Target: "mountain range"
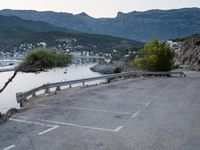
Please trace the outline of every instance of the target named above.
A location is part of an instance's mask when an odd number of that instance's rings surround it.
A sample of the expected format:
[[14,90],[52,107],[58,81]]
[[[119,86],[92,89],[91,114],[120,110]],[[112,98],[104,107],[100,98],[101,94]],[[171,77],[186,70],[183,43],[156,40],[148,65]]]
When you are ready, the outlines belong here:
[[0,15],[11,16],[17,16],[24,19],[35,21],[41,21],[49,23],[56,26],[72,30],[89,33],[98,34],[102,34],[121,37],[146,42],[150,41],[152,38],[156,38],[162,41],[169,39],[172,39],[189,35],[197,33],[200,33],[200,8],[181,8],[183,9],[163,10],[152,10],[141,12],[135,11],[128,13],[119,12],[115,18],[95,18],[91,17],[84,12],[79,14],[75,15],[68,13],[60,13],[49,11],[42,11],[44,12],[29,10],[12,10],[6,9],[0,11]]
[[[144,43],[123,38],[115,37],[104,35],[91,34],[78,32],[73,30],[71,30],[53,25],[46,22],[26,20],[15,16],[6,16],[0,15],[0,51],[10,51],[17,50],[21,44],[32,44],[37,47],[37,43],[44,42],[50,47],[56,47],[59,45],[66,45],[67,43],[74,46],[83,47],[78,50],[86,50],[98,52],[112,52],[113,49],[119,50],[128,48],[133,47],[137,48],[142,47]],[[73,43],[73,40],[76,40],[76,43]]]

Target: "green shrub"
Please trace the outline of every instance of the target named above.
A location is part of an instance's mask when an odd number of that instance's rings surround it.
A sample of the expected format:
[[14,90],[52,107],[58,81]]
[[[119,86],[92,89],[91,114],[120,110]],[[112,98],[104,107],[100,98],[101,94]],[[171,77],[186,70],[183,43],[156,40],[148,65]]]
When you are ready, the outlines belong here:
[[150,43],[145,45],[144,49],[140,50],[138,54],[139,54],[139,57],[135,59],[135,60],[133,63],[134,68],[149,71],[168,71],[172,69],[174,63],[173,58],[174,60],[174,53],[170,48],[169,46],[164,43],[160,43],[156,40],[155,39]]
[[68,65],[71,61],[72,60],[72,56],[64,53],[63,52],[59,52],[55,50],[46,48],[38,48],[29,53],[26,58],[17,68],[18,71],[25,72],[34,72],[32,73],[48,70],[46,69],[51,69],[57,67],[64,67],[68,66]]
[[72,56],[64,53],[63,52],[59,52],[55,50],[51,49],[43,48],[38,48],[29,53],[25,59],[20,65],[16,67],[14,72],[13,74],[4,85],[0,90],[0,93],[4,91],[4,90],[12,81],[16,76],[18,72],[33,73],[39,73],[42,71],[46,71],[47,69],[51,69],[57,67],[64,67],[68,66],[72,59]]

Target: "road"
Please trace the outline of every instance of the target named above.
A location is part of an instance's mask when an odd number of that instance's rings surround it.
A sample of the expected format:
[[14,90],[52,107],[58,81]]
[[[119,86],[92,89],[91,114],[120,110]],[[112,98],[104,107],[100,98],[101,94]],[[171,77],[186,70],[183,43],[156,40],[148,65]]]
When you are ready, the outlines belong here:
[[145,78],[131,79],[103,85],[84,87],[86,88],[73,88],[62,91],[55,95],[46,96],[42,96],[34,100],[31,108],[24,112],[16,114],[8,121],[0,125],[0,149],[7,150],[11,149],[22,150],[100,150],[199,150],[200,146],[200,73],[187,72],[188,77],[184,78],[179,77]]

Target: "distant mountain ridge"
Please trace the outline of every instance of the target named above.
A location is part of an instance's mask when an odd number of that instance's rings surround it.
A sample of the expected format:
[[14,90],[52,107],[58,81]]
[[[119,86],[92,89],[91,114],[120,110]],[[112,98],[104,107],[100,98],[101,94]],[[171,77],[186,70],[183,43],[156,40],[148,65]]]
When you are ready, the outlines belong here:
[[64,28],[58,27],[57,27],[48,23],[39,21],[35,21],[27,20],[14,16],[6,16],[0,15],[0,50],[2,50],[2,49],[7,51],[9,48],[10,47],[24,36],[33,32],[41,32],[54,31],[58,31],[69,32],[71,31]]
[[[138,48],[143,46],[144,43],[138,41],[134,41],[129,39],[122,38],[103,35],[91,34],[86,33],[82,33],[53,25],[45,22],[37,21],[26,20],[15,16],[6,16],[0,15],[0,50],[5,52],[10,51],[18,51],[24,48],[19,48],[21,44],[24,45],[31,44],[37,47],[37,43],[44,42],[46,43],[48,47],[55,47],[65,45],[65,50],[68,45],[75,46],[83,48],[76,48],[81,51],[85,50],[108,53],[115,49],[120,50],[132,47]],[[75,39],[76,43],[72,43]],[[61,50],[64,47],[60,47]]]
[[53,31],[72,32],[72,30],[68,30],[64,28],[58,27],[55,26],[45,22],[37,21],[26,20],[15,16],[6,16],[0,15],[0,50],[4,49],[5,50],[7,51],[9,48],[23,37],[27,35],[28,34],[35,32],[44,32]]
[[160,40],[164,40],[182,37],[196,33],[200,33],[200,8],[182,8],[184,9],[162,10],[152,10],[141,12],[136,11],[128,13],[119,12],[115,18],[95,18],[91,17],[85,13],[75,15],[68,13],[58,13],[49,11],[43,12],[36,11],[30,10],[1,10],[0,13],[1,15],[12,16],[17,16],[25,19],[37,21],[43,21],[57,26],[84,32],[98,34],[103,34],[127,38],[142,41],[149,41],[153,38],[157,38]]
[[71,31],[73,30],[68,30],[65,28],[59,27],[45,22],[39,21],[26,20],[16,16],[8,16],[0,15],[0,27],[3,28],[3,27],[6,28],[11,27],[9,28],[14,27],[21,27],[25,29],[31,31],[35,31],[33,32],[38,31]]

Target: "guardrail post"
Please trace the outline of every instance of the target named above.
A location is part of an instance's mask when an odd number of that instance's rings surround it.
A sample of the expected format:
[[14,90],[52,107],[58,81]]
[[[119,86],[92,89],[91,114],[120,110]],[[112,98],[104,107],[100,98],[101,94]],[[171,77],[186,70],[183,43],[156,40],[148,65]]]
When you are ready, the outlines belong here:
[[187,76],[183,71],[182,74],[184,77],[188,77]]
[[32,95],[32,97],[36,97],[36,93],[34,92]]
[[50,94],[50,89],[48,88],[45,89],[45,94]]
[[180,73],[180,77],[182,77],[182,73]]
[[23,103],[26,99],[23,95],[22,91],[21,93],[16,93],[16,97],[17,103],[21,104],[20,105],[20,107],[23,107]]
[[112,78],[107,78],[107,83],[111,83],[112,82]]
[[61,91],[61,89],[59,85],[57,88],[56,86],[56,91]]

